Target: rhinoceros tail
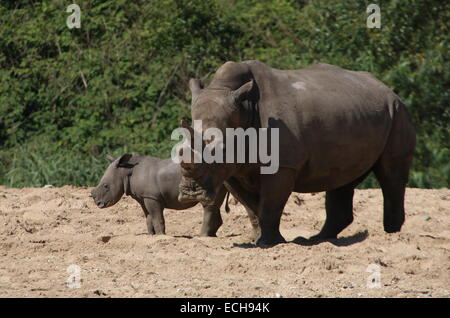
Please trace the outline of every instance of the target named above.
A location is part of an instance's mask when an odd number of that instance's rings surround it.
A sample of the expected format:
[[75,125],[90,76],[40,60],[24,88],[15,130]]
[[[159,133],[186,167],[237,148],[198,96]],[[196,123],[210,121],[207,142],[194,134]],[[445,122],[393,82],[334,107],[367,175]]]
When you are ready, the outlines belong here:
[[225,204],[225,210],[228,214],[230,211],[229,204],[228,204],[230,192],[227,192]]

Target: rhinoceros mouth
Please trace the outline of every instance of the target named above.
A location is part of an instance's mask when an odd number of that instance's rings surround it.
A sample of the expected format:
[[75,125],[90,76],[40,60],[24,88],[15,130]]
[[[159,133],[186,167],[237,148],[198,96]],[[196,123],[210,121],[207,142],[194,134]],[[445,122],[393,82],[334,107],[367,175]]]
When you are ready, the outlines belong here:
[[95,202],[97,206],[97,207],[102,208],[102,209],[107,207],[109,206],[109,202],[105,201],[97,201]]

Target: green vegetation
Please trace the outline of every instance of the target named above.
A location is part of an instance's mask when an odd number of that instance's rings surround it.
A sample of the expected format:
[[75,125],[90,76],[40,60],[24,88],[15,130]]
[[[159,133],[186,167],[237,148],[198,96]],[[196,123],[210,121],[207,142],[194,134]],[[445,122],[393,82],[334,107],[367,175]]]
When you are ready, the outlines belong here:
[[[199,0],[105,1],[83,0],[68,2],[60,0],[42,1],[0,1],[0,184],[14,187],[73,184],[78,185],[95,185],[107,163],[103,156],[108,152],[116,156],[126,151],[159,156],[169,156],[172,145],[170,134],[182,118],[189,119],[190,94],[187,84],[190,77],[201,77],[207,81],[215,70],[227,60],[241,61],[255,58],[277,68],[300,68],[318,62],[328,63],[355,70],[369,71],[390,86],[406,103],[416,127],[418,138],[417,152],[409,185],[415,187],[449,187],[450,183],[449,38],[449,18],[450,6],[447,1],[409,0],[377,1],[381,8],[381,29],[366,29],[368,1],[286,0],[275,1],[249,0]],[[81,29],[68,29],[66,7],[73,2],[81,6]],[[363,186],[378,186],[373,179],[368,179]]]

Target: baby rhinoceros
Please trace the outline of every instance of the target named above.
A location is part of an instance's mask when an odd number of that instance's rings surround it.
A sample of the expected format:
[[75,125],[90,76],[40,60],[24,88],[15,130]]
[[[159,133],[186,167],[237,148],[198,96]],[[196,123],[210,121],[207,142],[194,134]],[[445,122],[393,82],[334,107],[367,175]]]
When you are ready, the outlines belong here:
[[[107,154],[107,159],[113,161],[106,170],[97,187],[90,192],[98,208],[104,208],[112,206],[118,202],[124,194],[129,195],[140,204],[146,217],[146,221],[149,234],[165,234],[165,222],[163,214],[164,209],[184,210],[195,206],[198,202],[182,203],[178,201],[181,173],[180,166],[169,159],[164,159],[148,156],[142,156],[135,154],[125,154],[116,159]],[[203,205],[204,215],[200,236],[215,236],[217,231],[222,224],[220,209],[227,192],[223,185],[220,192],[213,204]],[[225,208],[228,213],[228,205]]]

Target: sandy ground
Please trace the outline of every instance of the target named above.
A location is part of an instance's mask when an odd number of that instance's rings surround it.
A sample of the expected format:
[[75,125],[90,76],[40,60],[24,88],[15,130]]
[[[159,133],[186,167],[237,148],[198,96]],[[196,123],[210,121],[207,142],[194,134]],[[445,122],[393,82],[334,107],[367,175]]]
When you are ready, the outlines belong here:
[[150,236],[145,234],[146,228],[142,212],[138,204],[127,196],[114,206],[103,210],[96,207],[88,196],[89,188],[64,187],[11,189],[0,186],[0,297],[275,297],[281,295],[285,297],[450,297],[450,189],[430,190],[407,189],[406,198],[407,218],[401,233],[387,234],[382,230],[382,196],[380,190],[357,190],[354,199],[355,221],[336,240],[313,245],[305,239],[319,231],[325,218],[324,193],[292,195],[282,217],[281,232],[289,242],[267,249],[255,248],[250,242],[251,227],[244,210],[239,204],[232,204],[230,214],[223,213],[224,224],[219,231],[217,238],[198,238],[202,217],[201,205],[186,211],[165,210],[167,236]]

